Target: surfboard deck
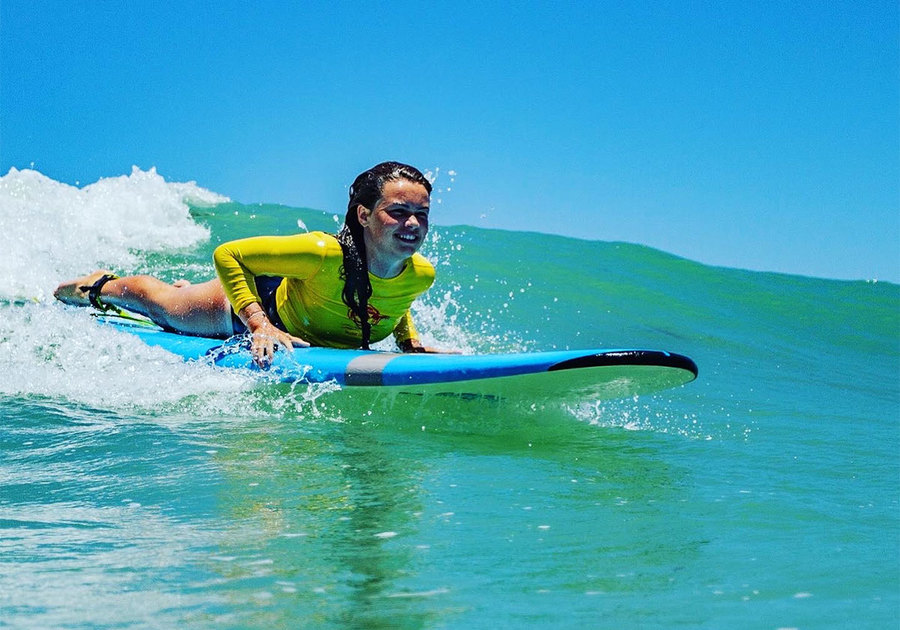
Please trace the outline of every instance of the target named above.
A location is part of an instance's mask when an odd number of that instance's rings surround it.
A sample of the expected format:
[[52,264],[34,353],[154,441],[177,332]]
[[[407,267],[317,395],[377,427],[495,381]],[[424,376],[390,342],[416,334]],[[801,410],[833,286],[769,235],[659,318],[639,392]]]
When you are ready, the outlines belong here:
[[227,368],[252,370],[264,373],[266,379],[289,383],[298,382],[318,383],[332,381],[344,388],[382,388],[416,394],[442,394],[498,397],[612,400],[656,392],[685,384],[697,378],[697,366],[689,357],[664,351],[637,349],[598,349],[476,355],[416,354],[325,348],[295,348],[293,352],[278,351],[271,366],[263,371],[254,364],[244,338],[237,337],[227,340],[184,335],[165,331],[155,326],[104,318],[103,324],[138,337],[151,346],[157,346],[191,361],[201,361]]

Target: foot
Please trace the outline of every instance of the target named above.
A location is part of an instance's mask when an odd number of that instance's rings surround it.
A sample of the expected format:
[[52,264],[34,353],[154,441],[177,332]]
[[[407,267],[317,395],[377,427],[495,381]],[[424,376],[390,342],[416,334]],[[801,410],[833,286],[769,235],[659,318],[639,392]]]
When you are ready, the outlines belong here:
[[77,306],[90,306],[89,293],[90,287],[105,274],[111,274],[111,272],[104,270],[98,270],[90,274],[72,281],[60,284],[54,292],[54,297],[64,303]]

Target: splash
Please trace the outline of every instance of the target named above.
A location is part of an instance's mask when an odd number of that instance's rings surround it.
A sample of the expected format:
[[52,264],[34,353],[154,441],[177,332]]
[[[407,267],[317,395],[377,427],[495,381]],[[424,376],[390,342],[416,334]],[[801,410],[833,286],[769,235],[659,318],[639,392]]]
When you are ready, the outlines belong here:
[[139,252],[151,252],[188,247],[209,239],[209,230],[192,220],[187,203],[197,206],[209,206],[229,200],[225,197],[201,188],[194,183],[168,183],[153,169],[143,171],[134,166],[130,175],[102,179],[93,184],[80,188],[57,182],[36,171],[11,169],[8,174],[0,178],[0,229],[6,245],[0,252],[0,300],[47,299],[61,279],[79,276],[100,267],[112,267],[122,271],[132,270],[139,262]]
[[438,205],[442,205],[444,200],[443,195],[452,191],[452,185],[455,181],[457,174],[456,170],[451,169],[445,172],[449,180],[448,185],[439,185],[438,181],[441,175],[441,167],[436,167],[432,170],[426,170],[423,174],[426,179],[431,183],[433,188],[432,193],[433,201]]
[[566,405],[567,411],[578,420],[596,426],[607,428],[618,428],[626,430],[678,435],[689,439],[710,440],[714,438],[701,426],[697,413],[687,412],[681,414],[675,409],[675,405],[671,400],[664,404],[660,404],[658,396],[635,397],[625,400],[595,402],[576,405]]
[[[482,311],[472,307],[474,285],[465,286],[453,280],[458,259],[467,255],[463,240],[451,231],[431,230],[428,235],[426,256],[436,268],[438,276],[438,284],[413,304],[412,310],[423,344],[468,354],[491,352],[521,352],[526,350],[526,344],[516,332],[507,329],[500,333],[495,332],[503,328],[501,316],[508,305],[501,302],[496,303],[496,313],[489,307]],[[443,277],[449,277],[451,281],[444,281]],[[479,282],[476,275],[474,282]]]
[[132,415],[189,420],[231,419],[236,417],[277,418],[319,415],[317,404],[320,397],[338,388],[335,384],[296,385],[285,391],[274,389],[254,372],[221,368],[202,362],[184,362],[181,358],[162,349],[148,346],[136,337],[98,324],[86,309],[65,307],[60,304],[33,304],[0,306],[0,374],[0,397],[60,400],[71,405]]
[[621,400],[586,402],[575,404],[563,403],[565,412],[576,419],[592,426],[658,434],[674,435],[691,440],[709,441],[721,440],[746,442],[751,438],[752,425],[733,417],[730,409],[695,395],[687,398],[680,395],[681,389],[676,389],[674,396],[663,392]]
[[82,405],[122,410],[150,409],[163,405],[172,405],[192,396],[239,391],[252,384],[249,378],[237,372],[226,372],[199,365],[187,365],[178,357],[160,349],[147,346],[135,337],[97,326],[87,309],[73,309],[55,305],[29,304],[21,307],[5,307],[0,325],[0,369],[6,376],[0,383],[0,393],[11,396],[34,396],[64,399]]

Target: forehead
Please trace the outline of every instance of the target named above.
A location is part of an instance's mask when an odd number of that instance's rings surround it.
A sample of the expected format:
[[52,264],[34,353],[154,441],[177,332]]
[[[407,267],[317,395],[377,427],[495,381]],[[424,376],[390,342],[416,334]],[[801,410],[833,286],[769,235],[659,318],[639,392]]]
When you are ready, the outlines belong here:
[[425,207],[429,207],[429,195],[425,187],[421,184],[405,179],[398,179],[400,180],[389,181],[385,183],[382,190],[381,205],[391,205],[395,204]]

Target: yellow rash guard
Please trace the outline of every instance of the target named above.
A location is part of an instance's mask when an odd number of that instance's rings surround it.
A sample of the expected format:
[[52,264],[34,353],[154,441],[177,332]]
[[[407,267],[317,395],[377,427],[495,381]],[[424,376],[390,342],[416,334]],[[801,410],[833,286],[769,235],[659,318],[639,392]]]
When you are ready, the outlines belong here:
[[[233,241],[217,247],[213,256],[215,268],[235,313],[254,302],[260,302],[254,278],[261,275],[284,277],[275,294],[276,309],[288,332],[315,345],[354,349],[361,345],[361,328],[356,316],[342,300],[343,280],[340,276],[343,259],[342,249],[334,236],[320,231],[290,236],[264,236]],[[386,279],[369,274],[373,291],[368,306],[372,342],[380,341],[393,332],[398,344],[418,337],[409,310],[413,301],[432,285],[435,274],[433,266],[421,255],[415,254],[407,260],[401,273],[394,278]]]

